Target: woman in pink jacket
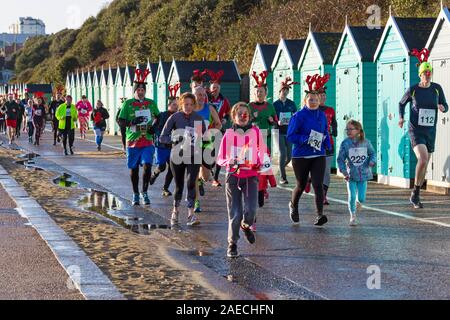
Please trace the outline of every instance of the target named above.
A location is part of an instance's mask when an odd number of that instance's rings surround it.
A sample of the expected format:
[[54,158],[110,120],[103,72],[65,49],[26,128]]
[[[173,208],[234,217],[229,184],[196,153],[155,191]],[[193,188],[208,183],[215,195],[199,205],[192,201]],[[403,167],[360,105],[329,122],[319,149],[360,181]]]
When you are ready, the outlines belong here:
[[88,101],[87,97],[83,95],[81,100],[76,104],[76,107],[78,111],[78,115],[80,130],[81,139],[86,139],[86,132],[88,132],[90,115],[93,110],[91,103]]
[[255,223],[258,201],[258,176],[267,148],[264,143],[261,131],[250,123],[250,109],[245,103],[240,102],[233,107],[231,113],[232,120],[234,124],[232,128],[227,130],[222,140],[217,160],[218,165],[227,169],[226,188],[226,192],[227,206],[229,218],[228,241],[229,245],[227,255],[230,259],[238,257],[237,246],[240,229],[243,231],[249,243],[254,245],[256,238],[250,227]]

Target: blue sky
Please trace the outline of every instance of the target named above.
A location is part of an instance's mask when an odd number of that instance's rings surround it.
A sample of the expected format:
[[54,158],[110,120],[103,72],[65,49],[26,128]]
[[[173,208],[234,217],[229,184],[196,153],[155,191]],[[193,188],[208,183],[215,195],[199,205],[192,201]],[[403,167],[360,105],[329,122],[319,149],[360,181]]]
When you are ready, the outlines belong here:
[[8,27],[21,17],[26,16],[30,16],[43,20],[46,25],[46,33],[54,33],[66,28],[78,28],[89,16],[94,16],[106,5],[112,1],[108,0],[21,0],[14,1],[1,1],[0,20],[0,32],[8,32]]

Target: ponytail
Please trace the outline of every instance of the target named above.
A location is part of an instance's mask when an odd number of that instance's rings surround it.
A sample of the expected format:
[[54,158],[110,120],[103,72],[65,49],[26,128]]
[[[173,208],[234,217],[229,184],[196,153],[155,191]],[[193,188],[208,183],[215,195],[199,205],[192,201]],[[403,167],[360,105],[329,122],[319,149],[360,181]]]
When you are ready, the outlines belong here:
[[348,121],[347,125],[351,125],[356,128],[359,132],[359,138],[360,142],[366,141],[365,140],[365,133],[361,123],[358,121],[352,119]]

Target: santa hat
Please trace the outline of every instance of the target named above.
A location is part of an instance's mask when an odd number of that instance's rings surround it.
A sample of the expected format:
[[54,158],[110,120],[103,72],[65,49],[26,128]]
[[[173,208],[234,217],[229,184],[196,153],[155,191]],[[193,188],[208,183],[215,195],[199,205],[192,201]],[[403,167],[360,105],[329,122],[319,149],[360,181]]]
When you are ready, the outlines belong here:
[[208,73],[208,69],[201,71],[197,69],[193,71],[193,74],[191,78],[191,82],[203,82],[205,81],[205,77]]
[[285,79],[286,80],[281,82],[281,90],[286,89],[290,90],[292,87],[294,85],[301,84],[297,82],[293,82],[291,78],[292,77],[288,77]]
[[134,93],[137,89],[141,88],[145,90],[146,90],[146,86],[147,84],[146,80],[148,76],[152,72],[148,68],[143,71],[139,68],[135,70],[136,79],[134,82]]
[[252,75],[256,82],[256,84],[255,88],[266,87],[266,80],[268,76],[268,72],[266,71],[261,72],[259,76],[257,74],[255,70]]
[[35,91],[34,96],[36,99],[40,99],[45,100],[45,96],[44,98],[45,93],[43,92],[36,92]]
[[223,70],[219,70],[217,73],[211,70],[208,70],[208,75],[209,75],[211,79],[210,82],[211,84],[215,83],[220,84],[222,79],[224,75],[224,71]]
[[423,48],[420,52],[416,49],[411,50],[411,55],[416,57],[419,61],[420,62],[416,65],[419,69],[419,76],[421,76],[424,72],[428,71],[432,72],[433,70],[432,66],[428,61],[428,57],[429,59],[430,52],[427,48]]
[[169,98],[170,100],[174,100],[177,99],[177,95],[180,88],[181,88],[181,84],[178,82],[177,84],[173,85],[169,85],[169,94],[170,94]]

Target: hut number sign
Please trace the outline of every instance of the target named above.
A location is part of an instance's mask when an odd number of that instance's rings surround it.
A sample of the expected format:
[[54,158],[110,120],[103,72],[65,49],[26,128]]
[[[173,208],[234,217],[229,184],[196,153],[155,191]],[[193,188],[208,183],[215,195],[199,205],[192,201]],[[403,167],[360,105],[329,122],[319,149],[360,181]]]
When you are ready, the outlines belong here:
[[289,125],[290,120],[292,116],[292,113],[290,112],[281,112],[280,115],[280,124],[284,126]]
[[324,136],[323,133],[318,132],[314,130],[311,130],[310,136],[308,142],[309,145],[313,148],[318,151],[321,151],[322,144]]
[[363,165],[366,161],[368,159],[368,155],[367,148],[363,147],[364,148],[351,148],[349,151],[349,156],[350,160],[355,167],[359,167]]
[[418,122],[419,126],[423,126],[430,127],[434,126],[435,122],[436,114],[436,110],[432,109],[421,109],[423,108],[419,109],[419,120]]

